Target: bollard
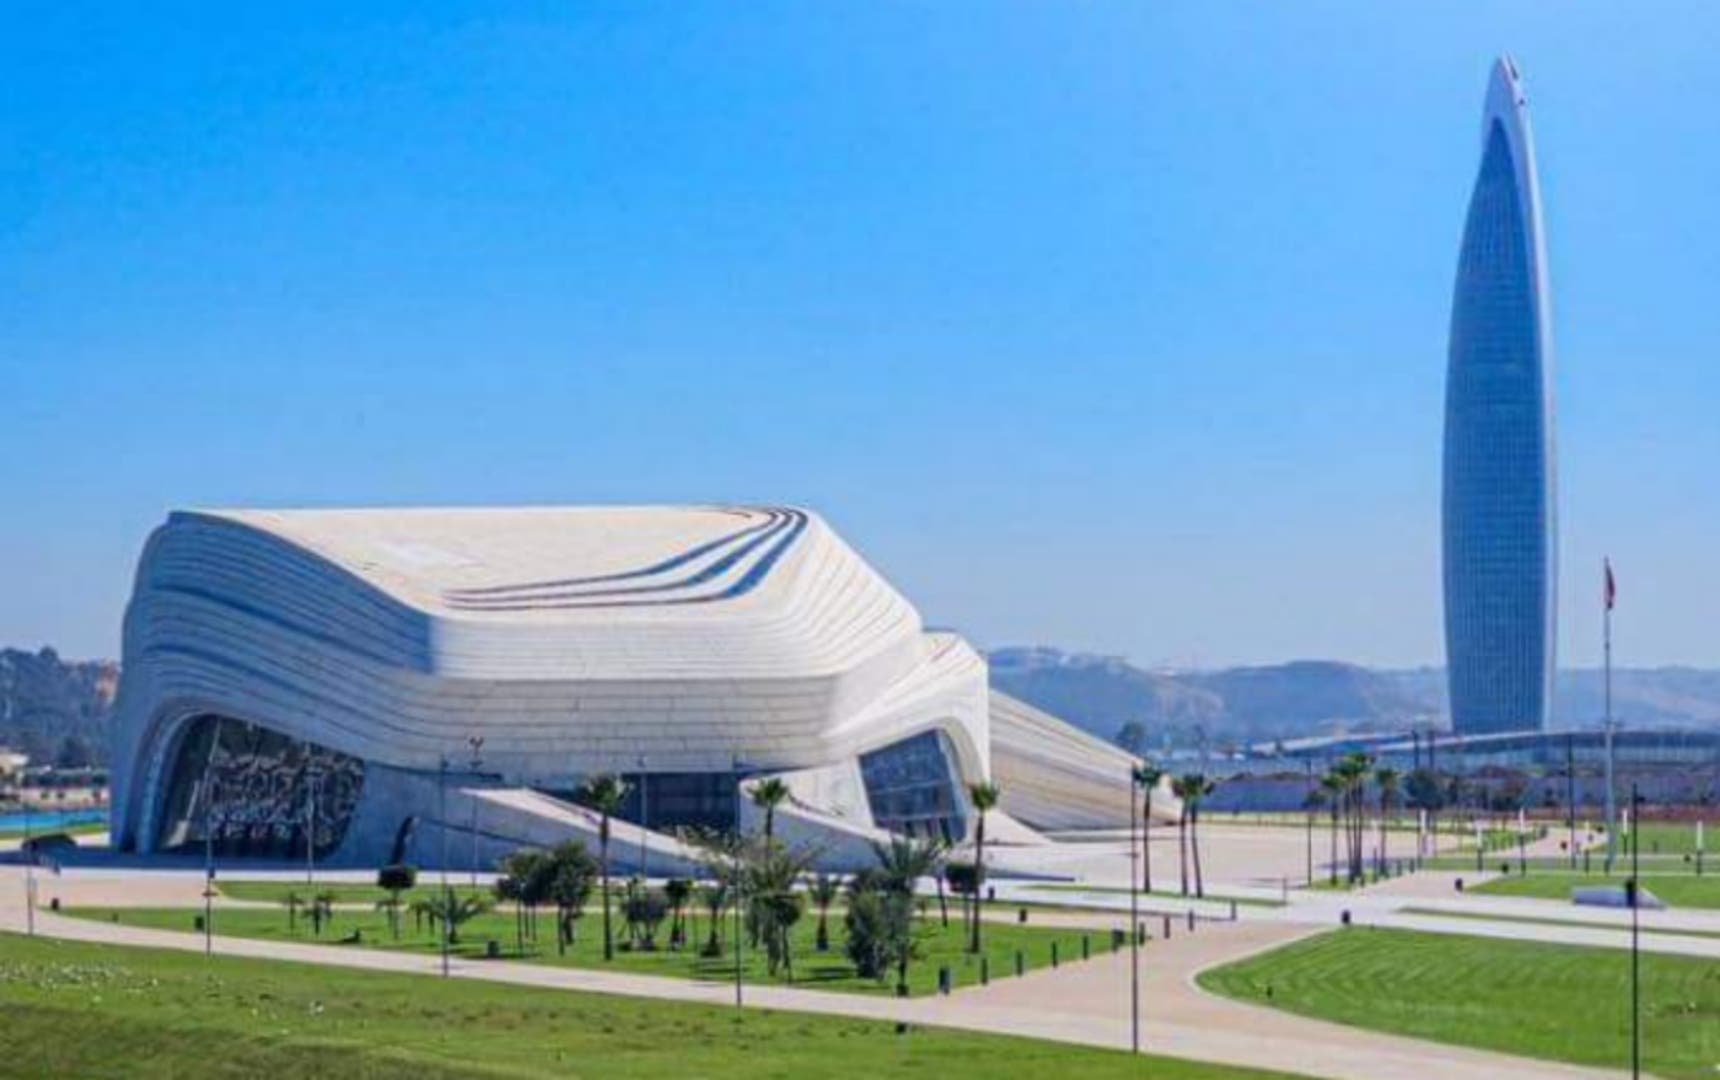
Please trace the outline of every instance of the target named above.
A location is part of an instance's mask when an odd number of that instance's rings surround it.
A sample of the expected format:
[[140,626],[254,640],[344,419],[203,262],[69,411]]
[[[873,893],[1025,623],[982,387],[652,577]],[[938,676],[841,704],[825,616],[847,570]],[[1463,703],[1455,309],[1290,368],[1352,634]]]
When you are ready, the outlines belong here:
[[55,896],[50,899],[49,907],[51,911],[58,912],[61,906],[59,897]]
[[1015,954],[1015,973],[1017,977],[1023,976],[1025,970],[1024,953],[1018,949]]
[[1346,927],[1351,925],[1351,920],[1352,918],[1350,909],[1344,909],[1341,914],[1341,924]]
[[1169,914],[1163,915],[1163,938],[1167,940],[1171,938],[1171,918]]
[[938,988],[941,995],[948,996],[951,991],[951,969],[947,966],[939,967],[938,978]]
[[1119,952],[1124,942],[1125,933],[1122,929],[1114,928],[1111,933],[1112,952]]
[[1237,921],[1238,915],[1238,907],[1237,903],[1234,899],[1229,902],[1229,917],[1232,922]]
[[1026,924],[1028,921],[1028,910],[1024,907],[1018,908],[1018,924]]
[[981,954],[980,963],[980,981],[981,985],[989,985],[989,956]]
[[1195,912],[1191,909],[1186,912],[1187,926],[1188,931],[1192,933],[1195,929]]
[[487,959],[499,959],[501,955],[500,943],[495,939],[487,939],[485,954]]
[[1144,945],[1148,939],[1144,921],[1137,923],[1136,930],[1139,943]]
[[1053,969],[1059,967],[1059,949],[1057,941],[1052,941],[1050,948],[1051,965]]
[[1081,939],[1082,955],[1082,959],[1086,960],[1090,959],[1090,939],[1088,935],[1083,934]]

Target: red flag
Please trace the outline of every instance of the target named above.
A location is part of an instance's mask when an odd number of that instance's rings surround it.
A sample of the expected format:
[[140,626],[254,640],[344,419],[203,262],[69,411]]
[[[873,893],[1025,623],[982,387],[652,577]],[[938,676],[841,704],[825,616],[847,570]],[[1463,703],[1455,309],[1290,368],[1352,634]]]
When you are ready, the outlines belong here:
[[1604,573],[1604,599],[1605,609],[1610,611],[1614,608],[1616,599],[1616,585],[1610,559],[1603,559]]

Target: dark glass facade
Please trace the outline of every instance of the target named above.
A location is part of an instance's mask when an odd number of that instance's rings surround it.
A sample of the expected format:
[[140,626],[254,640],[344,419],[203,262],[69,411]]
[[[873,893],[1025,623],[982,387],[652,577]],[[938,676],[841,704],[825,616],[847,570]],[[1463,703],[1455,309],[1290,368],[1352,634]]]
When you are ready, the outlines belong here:
[[[1443,582],[1450,705],[1455,730],[1463,735],[1544,729],[1550,712],[1555,646],[1556,535],[1551,397],[1543,327],[1545,300],[1539,266],[1538,220],[1525,127],[1509,128],[1510,116],[1494,115],[1489,123],[1462,240],[1451,323],[1444,439],[1443,516]],[[1502,92],[1521,105],[1514,81]]]
[[186,723],[170,766],[157,834],[157,851],[201,853],[212,831],[215,854],[227,857],[291,858],[305,856],[308,835],[313,835],[316,857],[326,857],[340,845],[363,790],[364,766],[360,759],[298,740],[249,723],[217,716],[200,716]]
[[965,804],[947,738],[940,732],[925,732],[861,756],[860,765],[862,777],[875,823],[886,830],[905,835],[959,841],[965,836]]

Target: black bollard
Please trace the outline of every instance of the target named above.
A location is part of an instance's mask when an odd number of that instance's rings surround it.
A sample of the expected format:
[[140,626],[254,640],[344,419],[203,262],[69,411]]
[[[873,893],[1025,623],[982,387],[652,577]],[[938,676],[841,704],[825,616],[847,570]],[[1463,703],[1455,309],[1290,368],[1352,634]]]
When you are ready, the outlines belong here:
[[980,959],[980,979],[981,985],[989,985],[989,956],[983,954]]
[[1017,950],[1015,954],[1015,973],[1018,978],[1025,973],[1025,964],[1024,955],[1021,950]]
[[1090,959],[1090,939],[1088,935],[1083,934],[1081,939],[1082,947],[1082,960]]
[[1051,967],[1055,969],[1059,966],[1059,951],[1058,942],[1052,941],[1050,948]]

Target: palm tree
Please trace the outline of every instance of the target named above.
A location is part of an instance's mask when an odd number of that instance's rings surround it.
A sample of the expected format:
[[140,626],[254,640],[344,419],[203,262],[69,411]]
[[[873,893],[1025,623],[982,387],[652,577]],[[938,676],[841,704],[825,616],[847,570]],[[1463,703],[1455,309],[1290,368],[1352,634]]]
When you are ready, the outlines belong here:
[[1188,823],[1189,840],[1194,870],[1196,896],[1204,899],[1204,881],[1200,857],[1198,830],[1199,812],[1203,800],[1215,790],[1217,783],[1203,774],[1195,773],[1183,777],[1184,816]]
[[1187,829],[1189,817],[1189,797],[1187,789],[1187,777],[1177,777],[1172,779],[1172,793],[1179,801],[1178,831],[1180,882],[1180,894],[1186,897],[1189,893],[1188,882],[1188,856]]
[[628,792],[628,785],[616,775],[600,774],[587,781],[583,794],[583,800],[600,814],[600,863],[604,942],[604,959],[612,962],[614,953],[611,916],[609,854],[612,818],[618,811]]
[[764,837],[768,841],[774,838],[774,820],[777,807],[789,799],[790,791],[787,784],[778,777],[769,777],[755,783],[750,794],[753,805],[764,812]]
[[1144,791],[1142,810],[1143,818],[1142,824],[1143,868],[1142,891],[1149,894],[1152,892],[1150,853],[1150,826],[1152,818],[1152,796],[1164,776],[1164,771],[1147,762],[1136,768],[1133,774],[1134,780]]
[[1395,803],[1401,776],[1398,769],[1388,766],[1382,766],[1375,772],[1375,780],[1379,794],[1380,818],[1379,836],[1380,840],[1379,857],[1382,869],[1388,861],[1388,820]]
[[998,805],[1000,794],[999,786],[989,781],[969,785],[969,797],[977,819],[975,838],[975,861],[972,899],[973,907],[972,933],[970,951],[975,954],[981,953],[981,917],[983,913],[983,899],[982,890],[985,876],[984,861],[987,813]]
[[1335,887],[1337,880],[1338,850],[1338,829],[1341,801],[1344,788],[1344,782],[1335,768],[1328,771],[1320,780],[1320,789],[1330,808],[1330,859],[1329,863],[1330,883]]
[[402,863],[383,866],[378,873],[377,885],[388,893],[387,900],[379,902],[376,906],[378,910],[386,911],[394,940],[398,940],[400,933],[399,914],[402,907],[401,894],[414,888],[417,878],[416,867]]
[[671,949],[677,949],[684,945],[687,935],[682,913],[687,907],[693,892],[693,881],[685,878],[671,878],[665,883],[664,894],[669,904],[671,917],[670,944]]
[[808,884],[808,893],[818,912],[818,922],[815,949],[820,953],[829,951],[829,941],[827,917],[829,908],[839,894],[841,885],[840,879],[833,875],[821,872],[814,876]]
[[945,855],[945,846],[941,841],[893,837],[888,844],[872,843],[878,865],[871,875],[857,875],[853,885],[855,894],[850,901],[851,910],[864,905],[866,891],[880,893],[882,911],[889,941],[885,950],[897,967],[899,996],[906,997],[908,992],[907,979],[908,966],[915,953],[915,945],[912,939],[910,909],[916,882],[925,876],[939,876],[939,867]]

